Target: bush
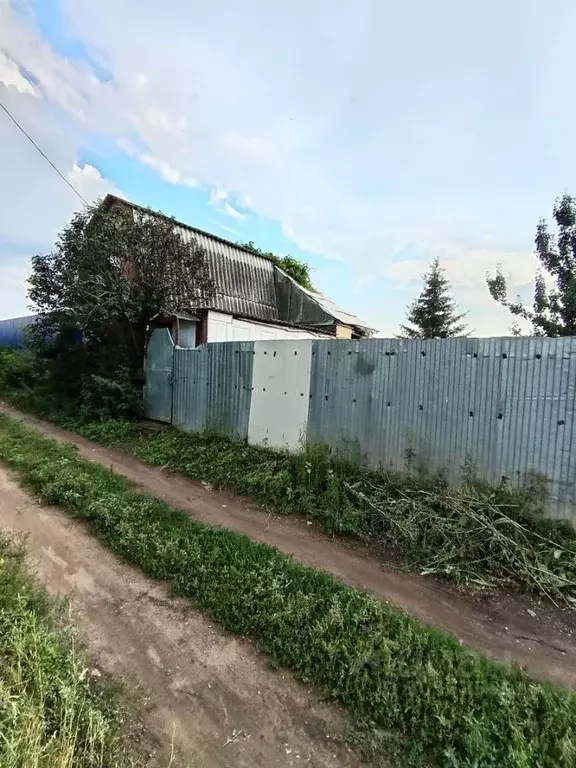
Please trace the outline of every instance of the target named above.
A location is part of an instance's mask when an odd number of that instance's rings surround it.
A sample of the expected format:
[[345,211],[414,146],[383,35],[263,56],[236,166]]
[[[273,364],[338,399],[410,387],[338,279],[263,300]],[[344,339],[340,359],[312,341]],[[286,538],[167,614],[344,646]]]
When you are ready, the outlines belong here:
[[46,373],[46,361],[31,349],[18,350],[0,350],[0,394],[19,407],[57,421],[74,418],[82,421],[115,419],[130,420],[139,418],[142,414],[142,391],[134,383],[127,368],[121,367],[108,376],[92,374],[70,375],[66,386],[60,378],[55,379]]
[[119,368],[113,376],[107,377],[93,374],[82,378],[79,411],[82,418],[104,420],[132,420],[138,418],[142,415],[142,394],[135,386],[127,369]]
[[45,383],[45,378],[39,365],[36,356],[29,350],[0,349],[0,393],[4,394],[16,390],[28,390],[36,388]]

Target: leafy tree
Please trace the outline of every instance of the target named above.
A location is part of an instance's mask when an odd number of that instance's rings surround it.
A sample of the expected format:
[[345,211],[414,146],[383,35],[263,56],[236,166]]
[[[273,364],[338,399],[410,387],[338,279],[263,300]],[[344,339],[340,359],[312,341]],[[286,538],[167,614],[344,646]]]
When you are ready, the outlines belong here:
[[46,361],[51,378],[59,391],[95,403],[101,393],[108,400],[141,381],[148,321],[161,310],[189,310],[213,293],[214,287],[207,270],[204,250],[194,241],[187,243],[175,231],[174,220],[145,214],[136,214],[126,206],[118,205],[106,210],[97,204],[75,215],[59,236],[54,250],[46,255],[37,255],[32,260],[32,273],[29,279],[29,295],[38,313],[38,320],[32,328],[32,345]]
[[449,282],[445,275],[445,271],[441,266],[437,258],[431,262],[429,271],[423,275],[424,286],[420,295],[408,306],[407,319],[413,325],[401,325],[400,338],[424,339],[447,338],[468,335],[467,326],[461,322],[467,313],[457,314],[455,303],[449,293]]
[[[519,297],[514,302],[508,299],[506,281],[500,266],[495,276],[487,276],[487,284],[493,298],[511,311],[514,316],[530,321],[534,335],[553,337],[576,335],[576,199],[567,194],[555,201],[553,213],[558,229],[558,236],[549,233],[547,222],[543,219],[539,221],[535,240],[537,256],[542,266],[535,279],[534,299],[532,309],[523,306]],[[554,284],[549,289],[546,284],[546,277]]]
[[239,244],[256,254],[267,258],[280,268],[302,286],[308,290],[313,291],[315,290],[310,277],[310,269],[308,264],[289,255],[282,257],[272,252],[266,252],[255,245],[253,241]]

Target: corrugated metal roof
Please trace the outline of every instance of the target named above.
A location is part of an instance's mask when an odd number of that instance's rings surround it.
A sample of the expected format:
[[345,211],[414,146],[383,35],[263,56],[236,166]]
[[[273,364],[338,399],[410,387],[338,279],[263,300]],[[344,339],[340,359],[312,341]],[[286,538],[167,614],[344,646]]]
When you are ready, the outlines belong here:
[[[277,322],[299,327],[321,327],[326,329],[336,322],[354,327],[367,334],[373,330],[361,319],[339,307],[323,294],[306,290],[265,256],[255,253],[249,249],[212,234],[180,222],[175,221],[176,230],[186,242],[196,241],[206,252],[208,269],[216,286],[216,293],[207,304],[196,306],[195,309],[209,308],[244,317],[267,322]],[[112,195],[107,195],[102,205],[108,208],[115,204],[127,205],[143,213],[169,219],[163,214],[154,212]]]
[[369,325],[358,317],[348,312],[340,307],[327,296],[319,291],[312,293],[303,289],[329,314],[341,323],[355,327],[371,333],[373,333],[377,330],[372,328]]

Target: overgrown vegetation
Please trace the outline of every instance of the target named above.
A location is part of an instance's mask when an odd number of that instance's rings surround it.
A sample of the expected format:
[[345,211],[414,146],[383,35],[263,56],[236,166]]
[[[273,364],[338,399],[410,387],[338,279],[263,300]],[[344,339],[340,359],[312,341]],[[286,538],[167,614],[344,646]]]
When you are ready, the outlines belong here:
[[463,485],[449,486],[442,474],[372,472],[335,457],[323,446],[307,446],[301,454],[278,453],[211,433],[185,433],[172,429],[155,430],[120,422],[89,423],[67,420],[66,425],[93,440],[131,452],[140,460],[177,471],[192,479],[206,481],[218,487],[228,487],[284,512],[304,515],[320,522],[327,531],[342,534],[367,535],[394,548],[409,568],[428,574],[436,574],[463,584],[480,586],[515,585],[558,602],[576,604],[576,535],[570,526],[542,518],[545,489],[539,477],[528,477],[519,489],[504,484],[495,486],[480,482],[471,475]]
[[0,534],[0,765],[4,768],[114,768],[128,765],[118,734],[118,713],[109,696],[95,688],[86,665],[60,615],[59,604],[50,599],[45,592],[33,585],[25,564],[25,553],[21,544]]
[[389,749],[398,766],[446,766],[494,768],[567,768],[576,762],[576,697],[573,693],[530,681],[519,669],[503,666],[462,647],[455,637],[431,628],[361,592],[342,585],[328,575],[300,565],[273,549],[230,531],[196,522],[153,497],[134,491],[129,482],[98,465],[81,459],[69,445],[58,444],[2,416],[0,420],[0,461],[13,469],[44,503],[59,505],[74,515],[87,521],[99,538],[128,561],[141,567],[150,576],[168,581],[176,594],[192,599],[198,607],[211,612],[227,631],[252,637],[277,662],[295,671],[303,679],[321,684],[357,716],[378,725],[390,732]]
[[[480,482],[468,471],[465,483],[450,486],[443,475],[420,472],[373,472],[333,455],[326,446],[306,446],[301,454],[289,454],[249,445],[212,432],[186,433],[172,429],[152,430],[130,421],[106,419],[105,402],[99,419],[93,418],[98,406],[67,406],[46,396],[37,385],[34,358],[28,352],[0,351],[0,393],[25,410],[33,411],[98,442],[128,451],[144,462],[177,471],[194,480],[201,480],[245,494],[281,512],[303,515],[319,521],[329,533],[368,536],[393,548],[408,568],[449,579],[459,584],[486,587],[512,585],[557,602],[576,604],[576,534],[570,525],[543,518],[546,488],[542,478],[527,476],[519,488],[504,483],[496,486]],[[113,400],[118,394],[110,389],[109,396]]]
[[311,291],[315,290],[310,277],[310,268],[308,264],[290,255],[280,256],[272,252],[267,252],[256,246],[253,241],[238,243],[256,254],[264,257],[268,259],[285,272],[304,288]]
[[149,211],[140,213],[120,203],[110,207],[97,204],[75,215],[61,233],[52,252],[33,257],[29,296],[35,308],[36,322],[28,328],[28,344],[35,353],[45,395],[63,402],[73,400],[96,416],[132,417],[140,414],[147,327],[151,318],[159,312],[188,311],[213,296],[214,284],[209,275],[204,251],[194,239],[185,242],[175,230],[175,221]]

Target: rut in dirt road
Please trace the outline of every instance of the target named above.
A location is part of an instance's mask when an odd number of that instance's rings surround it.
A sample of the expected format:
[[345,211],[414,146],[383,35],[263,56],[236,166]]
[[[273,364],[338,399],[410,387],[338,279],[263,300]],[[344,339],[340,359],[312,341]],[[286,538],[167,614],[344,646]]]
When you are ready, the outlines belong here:
[[74,621],[98,671],[125,684],[141,720],[138,728],[143,748],[155,754],[151,766],[168,766],[174,750],[173,767],[232,768],[314,766],[318,768],[356,768],[362,761],[341,739],[351,729],[351,721],[340,708],[323,703],[315,692],[296,682],[290,674],[273,671],[265,657],[258,654],[250,643],[226,635],[206,617],[192,609],[188,601],[169,598],[167,588],[146,578],[141,572],[123,564],[79,523],[52,508],[40,507],[23,492],[4,470],[0,470],[0,529],[27,534],[30,559],[39,578],[52,594],[70,594]]
[[424,622],[450,631],[466,644],[497,659],[517,662],[536,678],[576,688],[576,621],[570,612],[554,610],[545,605],[533,606],[525,599],[484,600],[480,602],[459,594],[449,586],[389,567],[363,546],[350,546],[341,540],[332,539],[302,519],[269,514],[247,500],[230,493],[213,490],[174,474],[147,466],[124,453],[100,446],[58,427],[18,413],[7,407],[1,407],[6,413],[36,427],[45,435],[77,445],[81,455],[133,480],[144,490],[187,512],[194,519],[235,530],[261,542],[274,546],[302,563],[328,571],[347,584],[369,590],[378,597],[408,611]]

